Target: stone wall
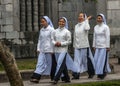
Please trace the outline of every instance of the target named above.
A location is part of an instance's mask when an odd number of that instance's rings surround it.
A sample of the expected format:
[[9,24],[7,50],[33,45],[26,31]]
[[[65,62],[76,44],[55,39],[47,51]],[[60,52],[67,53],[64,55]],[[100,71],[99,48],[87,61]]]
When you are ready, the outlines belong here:
[[120,51],[120,0],[107,0],[107,8],[106,6],[107,10],[107,16],[108,24],[110,28],[111,34],[111,56],[116,56],[117,52]]
[[[36,55],[36,47],[38,36],[39,31],[37,30],[39,30],[38,25],[38,21],[36,21],[36,16],[32,17],[34,18],[34,23],[32,23],[30,19],[32,18],[28,16],[31,16],[31,12],[30,10],[26,10],[28,11],[27,13],[28,19],[26,19],[30,22],[27,22],[27,27],[30,28],[26,30],[26,28],[21,26],[20,17],[21,19],[20,14],[20,4],[19,0],[0,0],[0,41],[2,41],[10,48],[11,52],[13,52],[16,58],[34,57],[36,57],[37,53]],[[21,17],[25,23],[25,18],[24,19],[23,17],[27,16],[25,14],[24,10],[21,14],[26,16],[24,16]],[[33,24],[34,28],[34,31],[30,31],[32,30],[31,24]],[[27,5],[31,5],[29,4],[30,0],[28,0]],[[25,7],[24,4],[22,7],[24,8],[21,8],[25,10],[24,7]],[[35,13],[37,9],[34,12],[35,15],[38,15]],[[22,0],[20,1],[24,1],[26,0]],[[35,3],[34,3],[35,5],[37,4]],[[21,24],[24,25],[24,23]],[[37,27],[34,26],[36,25]],[[31,6],[27,6],[29,7]]]

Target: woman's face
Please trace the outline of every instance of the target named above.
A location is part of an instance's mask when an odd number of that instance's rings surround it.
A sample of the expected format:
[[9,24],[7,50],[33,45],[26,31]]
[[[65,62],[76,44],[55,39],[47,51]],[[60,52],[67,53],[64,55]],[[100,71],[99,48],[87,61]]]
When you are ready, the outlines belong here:
[[97,16],[97,23],[102,23],[103,22],[103,18],[101,16]]
[[47,21],[43,18],[42,18],[40,22],[41,26],[43,27],[47,27],[48,25]]
[[61,18],[59,21],[59,27],[64,27],[66,22],[65,21],[65,20]]
[[80,13],[78,19],[79,22],[83,22],[85,20],[84,15],[83,13]]

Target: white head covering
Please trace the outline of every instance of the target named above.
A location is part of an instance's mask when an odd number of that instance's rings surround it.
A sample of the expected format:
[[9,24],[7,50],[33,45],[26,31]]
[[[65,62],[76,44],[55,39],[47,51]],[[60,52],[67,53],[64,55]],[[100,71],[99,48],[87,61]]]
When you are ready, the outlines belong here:
[[63,17],[60,17],[64,19],[66,23],[65,24],[65,28],[68,29],[68,23],[67,18]]
[[104,15],[101,13],[97,16],[101,15],[100,16],[102,17],[104,25],[105,23],[106,25],[106,20]]
[[43,18],[47,21],[48,25],[50,25],[52,28],[53,26],[52,22],[48,16],[43,16]]

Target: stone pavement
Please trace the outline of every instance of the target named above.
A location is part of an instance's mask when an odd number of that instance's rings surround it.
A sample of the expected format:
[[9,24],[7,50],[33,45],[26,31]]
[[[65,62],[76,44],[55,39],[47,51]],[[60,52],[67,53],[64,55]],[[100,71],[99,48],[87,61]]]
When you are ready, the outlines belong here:
[[[92,82],[103,81],[112,80],[116,80],[120,79],[120,63],[119,65],[116,58],[111,58],[110,60],[110,64],[111,64],[115,67],[113,69],[115,70],[111,72],[113,73],[108,74],[105,78],[104,80],[98,80],[96,76],[95,75],[93,79],[89,79],[87,78],[88,76],[86,74],[81,76],[79,80],[71,80],[71,83],[68,84],[75,83],[79,83]],[[36,84],[29,82],[29,80],[24,81],[24,86],[53,86],[52,81],[49,80],[51,79],[41,79],[39,83],[37,84]],[[4,82],[0,83],[0,86],[9,86],[11,85],[7,82],[2,83]],[[64,83],[60,81],[59,80],[58,85],[63,84],[67,84],[65,83]]]

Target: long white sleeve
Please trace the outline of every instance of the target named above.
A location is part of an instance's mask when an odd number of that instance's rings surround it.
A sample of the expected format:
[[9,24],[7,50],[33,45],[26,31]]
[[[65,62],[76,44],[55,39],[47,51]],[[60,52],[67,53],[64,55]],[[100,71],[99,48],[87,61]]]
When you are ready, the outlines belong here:
[[109,27],[106,27],[105,36],[106,34],[106,47],[109,48],[110,46],[110,32]]
[[89,19],[85,20],[85,28],[83,29],[87,30],[90,30],[89,20],[87,20]]
[[95,37],[95,33],[93,33],[93,47],[95,47],[95,40],[96,42]]
[[40,51],[40,35],[39,35],[37,47],[37,51]]
[[71,42],[71,33],[68,31],[66,35],[66,38],[67,40],[63,42],[61,42],[61,46],[65,46],[70,44]]

